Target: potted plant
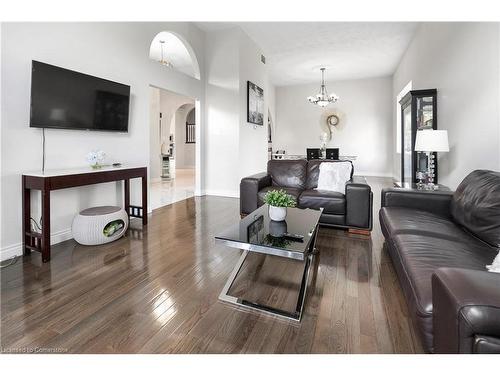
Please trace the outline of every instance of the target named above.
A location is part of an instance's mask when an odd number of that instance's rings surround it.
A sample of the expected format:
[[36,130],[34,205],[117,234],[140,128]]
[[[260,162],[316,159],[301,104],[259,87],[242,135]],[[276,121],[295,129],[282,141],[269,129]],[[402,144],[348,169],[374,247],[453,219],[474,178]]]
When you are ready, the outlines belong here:
[[286,215],[288,207],[295,207],[296,203],[295,199],[289,194],[288,194],[283,190],[271,190],[266,193],[264,197],[264,202],[269,205],[269,215],[272,220],[277,221],[281,221],[285,220]]

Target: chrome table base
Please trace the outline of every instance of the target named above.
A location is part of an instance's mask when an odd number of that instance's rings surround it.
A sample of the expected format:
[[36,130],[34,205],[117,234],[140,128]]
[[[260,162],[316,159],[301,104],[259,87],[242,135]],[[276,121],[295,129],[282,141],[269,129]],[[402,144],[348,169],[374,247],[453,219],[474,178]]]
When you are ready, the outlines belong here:
[[[305,256],[304,262],[305,264],[295,311],[291,312],[275,308],[265,305],[253,302],[240,298],[229,295],[229,291],[235,280],[250,250],[244,250],[236,265],[232,271],[224,287],[219,296],[219,300],[248,310],[260,312],[268,314],[278,318],[282,318],[296,322],[300,322],[303,313],[307,291],[308,281],[311,267],[314,255],[318,253],[318,251],[315,245],[318,228],[318,226],[314,232],[308,252]],[[298,260],[291,259],[288,261],[296,261]]]

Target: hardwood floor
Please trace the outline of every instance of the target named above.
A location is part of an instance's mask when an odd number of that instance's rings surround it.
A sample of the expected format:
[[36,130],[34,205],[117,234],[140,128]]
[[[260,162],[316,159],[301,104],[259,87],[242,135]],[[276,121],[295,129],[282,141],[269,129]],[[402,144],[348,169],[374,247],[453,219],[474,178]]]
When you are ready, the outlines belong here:
[[[239,200],[217,197],[191,198],[154,211],[147,228],[142,229],[139,221],[132,220],[131,230],[126,237],[107,245],[92,247],[81,246],[72,240],[53,246],[51,263],[42,264],[38,254],[34,254],[1,271],[1,346],[3,351],[37,347],[46,352],[101,353],[421,353],[422,349],[408,316],[407,308],[391,262],[383,246],[383,240],[378,221],[381,187],[389,185],[389,179],[370,178],[369,182],[374,190],[374,230],[369,238],[333,229],[321,228],[316,242],[321,253],[316,256],[302,322],[295,323],[241,310],[218,301],[218,295],[240,255],[240,251],[215,244],[213,234],[239,219]],[[258,255],[251,260],[231,292],[254,296],[280,306],[288,306],[296,296],[296,264]],[[265,283],[272,283],[276,288],[265,287]]]

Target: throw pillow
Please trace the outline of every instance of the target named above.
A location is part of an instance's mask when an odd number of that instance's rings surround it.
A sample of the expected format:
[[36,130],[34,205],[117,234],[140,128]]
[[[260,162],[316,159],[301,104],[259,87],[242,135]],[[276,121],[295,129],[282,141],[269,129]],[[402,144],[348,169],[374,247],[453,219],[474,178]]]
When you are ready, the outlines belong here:
[[339,192],[345,195],[345,186],[346,182],[350,180],[351,175],[352,165],[350,162],[325,162],[320,164],[319,169],[319,173],[317,190],[322,190]]
[[487,265],[486,268],[487,268],[489,272],[493,272],[500,273],[500,252],[499,252],[493,261],[491,265]]

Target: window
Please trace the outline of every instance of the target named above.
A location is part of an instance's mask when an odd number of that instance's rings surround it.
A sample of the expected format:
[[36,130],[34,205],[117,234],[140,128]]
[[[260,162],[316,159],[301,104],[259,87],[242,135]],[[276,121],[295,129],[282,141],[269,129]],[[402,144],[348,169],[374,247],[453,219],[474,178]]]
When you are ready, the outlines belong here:
[[396,101],[396,151],[399,155],[401,152],[401,107],[399,103],[399,102],[408,92],[412,90],[412,81],[409,81],[407,84],[401,91],[397,96]]
[[185,132],[186,136],[185,141],[186,144],[194,144],[196,143],[195,130],[195,110],[194,108],[189,111],[189,112],[186,118],[186,128]]
[[187,121],[186,122],[186,139],[185,143],[188,144],[194,144],[195,142],[195,123],[191,123]]

